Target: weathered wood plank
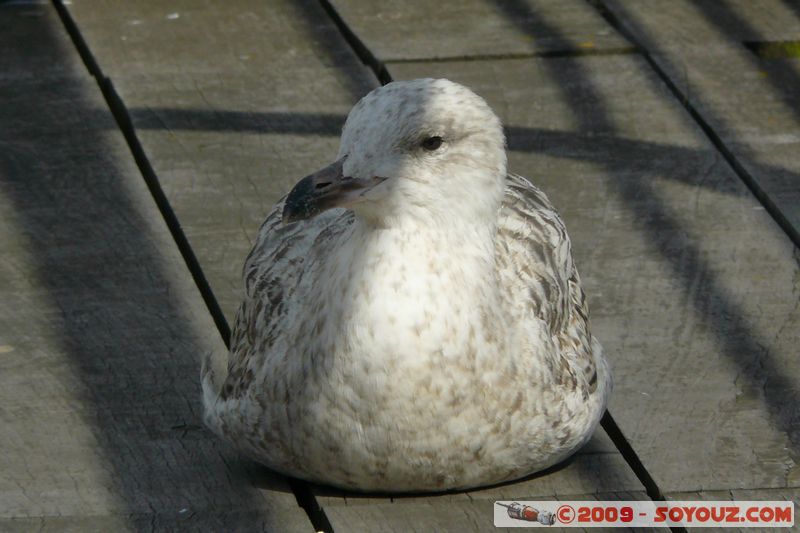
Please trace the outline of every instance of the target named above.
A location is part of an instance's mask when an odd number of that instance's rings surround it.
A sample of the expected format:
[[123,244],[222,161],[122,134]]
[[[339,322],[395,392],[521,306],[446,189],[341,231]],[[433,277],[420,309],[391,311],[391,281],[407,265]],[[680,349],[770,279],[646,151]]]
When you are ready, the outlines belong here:
[[628,43],[606,24],[588,4],[582,0],[551,2],[544,0],[471,0],[456,2],[438,2],[387,0],[364,2],[356,0],[332,0],[331,4],[375,56],[384,62],[496,56],[502,57],[566,52],[619,51],[630,49]]
[[269,479],[276,490],[254,491],[247,480],[251,474],[233,464],[234,455],[200,426],[199,357],[205,352],[225,349],[196,287],[93,80],[88,76],[53,9],[47,4],[32,5],[0,5],[0,46],[4,50],[0,91],[0,245],[0,300],[4,303],[0,317],[0,529],[31,530],[34,525],[45,530],[141,530],[152,524],[188,524],[200,528],[200,521],[230,531],[252,526],[273,531],[309,531],[312,525],[280,479]]
[[654,59],[726,145],[791,228],[796,243],[800,241],[800,135],[800,60],[795,43],[794,57],[760,57],[744,45],[748,42],[800,42],[800,11],[794,3],[777,0],[729,0],[718,2],[694,2],[683,0],[669,3],[669,9],[664,9],[661,2],[631,2],[615,0],[608,2],[610,10],[653,55]]
[[641,59],[634,56],[389,65],[394,77],[445,76],[473,87],[500,113],[508,128],[511,169],[529,176],[548,193],[565,218],[590,301],[594,328],[615,367],[616,385],[610,410],[663,491],[794,486],[798,484],[797,449],[800,361],[796,358],[800,315],[797,299],[800,281],[797,251]]
[[129,2],[76,0],[68,7],[105,74],[110,77],[129,110],[143,146],[229,321],[240,301],[242,263],[251,245],[251,240],[273,203],[303,176],[329,162],[338,147],[338,133],[351,106],[378,83],[352,53],[316,1],[238,0],[224,3],[186,0],[166,4],[156,1]]

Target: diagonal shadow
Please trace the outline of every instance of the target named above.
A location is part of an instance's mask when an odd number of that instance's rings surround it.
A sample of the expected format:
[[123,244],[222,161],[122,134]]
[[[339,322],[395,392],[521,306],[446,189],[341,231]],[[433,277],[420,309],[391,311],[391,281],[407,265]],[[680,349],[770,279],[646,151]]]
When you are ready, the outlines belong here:
[[[523,0],[490,0],[493,7],[503,15],[523,33],[534,39],[547,38],[554,42],[556,46],[566,49],[575,48],[558,28],[546,20]],[[613,126],[603,109],[588,105],[580,91],[563,90],[562,94],[571,109],[575,110],[574,117],[578,122],[578,131],[593,131],[598,130],[606,132],[613,132]],[[575,60],[564,60],[560,61],[545,61],[541,63],[551,79],[555,80],[559,87],[565,88],[577,85],[576,81],[583,79],[580,62]]]
[[[172,240],[153,232],[152,216],[159,217],[143,184],[133,185],[130,179],[141,179],[133,166],[119,161],[131,158],[123,142],[108,142],[108,129],[115,129],[109,112],[98,117],[99,90],[85,71],[69,68],[79,63],[62,27],[49,5],[4,6],[0,7],[0,40],[7,55],[3,60],[21,72],[21,79],[11,79],[12,69],[0,80],[0,146],[0,192],[10,212],[3,214],[26,245],[18,258],[5,256],[5,264],[19,264],[26,277],[22,288],[3,282],[0,287],[5,299],[22,302],[14,314],[1,315],[3,335],[22,348],[3,356],[23,392],[36,384],[39,370],[32,366],[33,350],[44,368],[69,367],[70,379],[56,373],[59,386],[76,388],[70,392],[80,398],[80,405],[70,407],[94,435],[94,443],[72,452],[88,458],[99,449],[99,472],[108,472],[109,485],[83,488],[100,501],[113,495],[112,513],[127,518],[131,530],[201,527],[222,530],[236,530],[270,522],[260,498],[235,479],[246,474],[228,469],[225,451],[210,434],[201,430],[198,356],[209,346],[198,341],[197,322],[190,315],[206,309],[185,309],[186,301],[170,279],[186,270],[182,262],[164,267],[178,252],[165,256],[159,246]],[[54,434],[29,449],[3,450],[34,462],[44,453],[65,453],[58,441],[65,435]],[[54,399],[37,402],[51,418],[70,397],[54,392]],[[48,317],[43,331],[31,330],[30,324],[15,319],[27,315]],[[53,495],[28,495],[34,503],[64,494],[70,502],[71,489],[52,487]],[[14,431],[27,436],[39,424],[17,418]],[[39,479],[62,476],[39,465]],[[31,344],[38,337],[48,340]]]
[[717,132],[737,131],[738,127],[728,128],[728,121],[711,106],[712,102],[705,102],[701,111],[669,76],[668,72],[683,71],[683,67],[676,64],[668,50],[662,50],[658,40],[642,30],[648,26],[640,21],[623,3],[614,3],[613,7],[607,6],[603,0],[588,0],[612,26],[617,27],[630,41],[634,41],[641,51],[645,59],[671,92],[678,98],[685,109],[740,178],[760,201],[773,218],[796,245],[800,244],[800,236],[793,212],[787,204],[792,200],[783,196],[786,187],[790,185],[795,176],[783,168],[770,167],[768,172],[764,171],[765,167],[759,165],[759,153],[742,144],[737,144],[734,151],[725,144],[726,140]]
[[[771,86],[775,93],[800,122],[800,73],[793,67],[797,64],[789,61],[774,61],[762,60],[752,53],[746,53],[742,55],[748,59],[756,71],[767,71],[765,79]],[[740,16],[725,2],[714,1],[692,0],[690,4],[697,9],[709,25],[716,27],[720,33],[727,36],[745,50],[742,42],[746,40],[759,41],[765,40],[758,33],[753,26]],[[800,9],[795,5],[796,12]]]
[[[767,341],[758,337],[752,329],[744,312],[718,280],[700,248],[680,236],[690,233],[680,223],[667,205],[660,201],[656,192],[647,180],[619,172],[620,168],[609,159],[598,161],[608,172],[611,179],[607,182],[639,221],[648,240],[681,285],[683,296],[709,325],[719,351],[739,367],[741,380],[757,395],[761,392],[771,424],[788,436],[792,457],[797,463],[800,458],[800,412],[796,408],[800,400],[800,385],[781,373],[769,352]],[[595,89],[578,64],[568,65],[562,73],[555,63],[572,63],[562,59],[557,62],[545,61],[546,67],[562,89],[563,97],[582,112],[588,109],[592,112],[587,115],[576,114],[575,118],[578,122],[613,138],[617,137],[616,128],[606,109],[603,96]],[[519,20],[525,12],[530,17],[537,17],[521,0],[495,0],[496,7],[512,21]],[[537,26],[558,35],[558,30],[539,21]],[[663,91],[661,84],[655,76],[650,76],[655,90]],[[628,154],[620,151],[620,160],[628,160]],[[676,250],[676,243],[682,244]]]
[[377,81],[369,69],[365,68],[344,40],[333,22],[324,11],[318,0],[297,0],[286,2],[305,23],[306,37],[318,56],[331,66],[331,70],[342,82],[345,87],[349,90],[354,102],[377,86]]

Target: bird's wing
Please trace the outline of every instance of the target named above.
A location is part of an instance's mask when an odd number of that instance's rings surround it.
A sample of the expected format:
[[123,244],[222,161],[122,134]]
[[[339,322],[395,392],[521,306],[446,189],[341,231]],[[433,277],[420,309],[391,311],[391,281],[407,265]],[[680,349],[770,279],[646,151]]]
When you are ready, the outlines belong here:
[[311,219],[286,225],[280,221],[285,197],[271,211],[258,232],[254,246],[245,261],[243,269],[244,295],[236,315],[232,331],[226,378],[219,388],[219,394],[222,399],[239,397],[247,390],[254,375],[254,366],[285,331],[288,308],[285,302],[290,302],[319,254],[324,255],[324,251],[319,251],[349,227],[353,219],[353,213],[339,209],[330,210]]
[[570,241],[563,222],[545,194],[523,177],[509,174],[499,219],[496,255],[500,269],[505,272],[507,295],[514,306],[540,319],[549,330],[555,345],[560,350],[559,379],[566,386],[582,389],[586,396],[597,389],[597,368],[601,347],[591,334],[586,300],[578,272],[573,261]]

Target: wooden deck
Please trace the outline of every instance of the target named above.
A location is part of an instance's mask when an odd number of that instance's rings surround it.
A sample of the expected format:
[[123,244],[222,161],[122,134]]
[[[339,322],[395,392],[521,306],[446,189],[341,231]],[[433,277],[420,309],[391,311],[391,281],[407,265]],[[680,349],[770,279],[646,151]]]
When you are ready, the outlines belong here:
[[[800,4],[792,0],[559,0],[467,0],[456,2],[333,0],[140,0],[0,1],[0,298],[0,531],[216,530],[221,531],[491,531],[494,499],[800,499],[800,56],[758,54],[760,43],[800,41]],[[594,328],[615,367],[616,386],[609,408],[622,434],[609,436],[603,428],[566,466],[518,483],[466,493],[395,498],[352,494],[289,480],[241,458],[201,427],[198,355],[221,349],[239,297],[241,264],[268,209],[297,179],[332,161],[345,115],[359,98],[384,81],[427,76],[446,77],[467,84],[487,99],[506,124],[511,169],[530,178],[547,192],[565,219],[589,297]]]

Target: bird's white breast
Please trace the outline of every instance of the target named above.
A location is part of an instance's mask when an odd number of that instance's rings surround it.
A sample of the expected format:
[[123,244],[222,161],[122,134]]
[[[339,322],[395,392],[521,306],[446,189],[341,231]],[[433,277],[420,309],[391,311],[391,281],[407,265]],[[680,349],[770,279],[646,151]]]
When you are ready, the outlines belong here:
[[[465,486],[514,478],[531,470],[531,457],[553,458],[553,450],[570,450],[580,442],[559,442],[559,431],[538,431],[552,426],[550,420],[565,420],[585,410],[578,400],[551,384],[553,377],[544,360],[556,354],[552,339],[536,319],[520,322],[505,309],[499,296],[490,227],[457,236],[445,229],[429,231],[367,230],[355,224],[337,243],[337,254],[321,268],[308,271],[293,300],[284,303],[296,313],[269,353],[264,355],[256,380],[267,385],[243,399],[245,416],[227,420],[228,424],[265,429],[251,435],[248,447],[257,458],[286,473],[361,489],[412,490],[422,487]],[[513,419],[522,412],[526,420]]]

